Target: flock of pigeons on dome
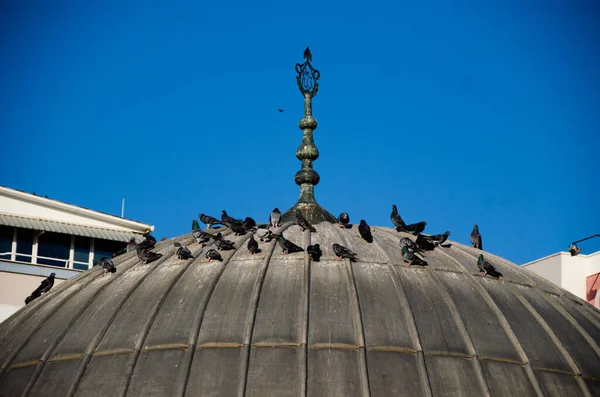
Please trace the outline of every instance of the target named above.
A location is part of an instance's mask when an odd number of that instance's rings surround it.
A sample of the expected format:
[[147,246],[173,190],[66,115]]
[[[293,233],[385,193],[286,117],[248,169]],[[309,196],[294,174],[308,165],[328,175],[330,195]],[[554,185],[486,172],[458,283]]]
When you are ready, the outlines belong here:
[[[203,213],[199,214],[199,220],[207,226],[203,231],[195,218],[192,222],[192,235],[196,242],[203,247],[199,256],[206,258],[208,263],[213,260],[223,261],[220,251],[235,250],[235,243],[223,237],[222,232],[212,233],[207,229],[214,230],[213,226],[226,227],[237,237],[252,232],[247,244],[248,252],[253,255],[261,252],[256,236],[261,243],[266,243],[276,239],[284,255],[304,252],[304,249],[285,238],[281,229],[281,212],[277,207],[270,212],[269,224],[258,224],[249,216],[243,220],[230,217],[224,209],[220,220]],[[426,226],[425,221],[410,224],[406,224],[399,214],[396,205],[392,205],[392,211],[390,218],[397,232],[404,232],[417,236],[414,241],[406,237],[401,238],[399,243],[403,259],[409,266],[428,266],[427,262],[423,259],[425,251],[431,251],[438,247],[449,247],[445,243],[451,232],[433,235],[422,234]],[[114,257],[126,252],[135,251],[142,264],[147,264],[157,260],[164,255],[152,251],[157,241],[150,233],[145,233],[143,241],[138,244],[133,237],[125,248],[115,253]],[[358,260],[357,254],[341,244],[333,243],[331,249],[339,260],[348,259],[353,262]],[[42,281],[40,286],[24,301],[27,304],[50,290],[54,284],[54,272],[48,278]],[[478,270],[485,276],[502,277],[501,273],[480,254],[477,261]],[[190,249],[178,242],[173,242],[178,259],[183,260],[195,258]],[[368,243],[374,242],[370,227],[363,218],[358,227],[359,236]],[[104,257],[93,265],[103,268],[105,273],[116,273],[116,267],[110,258]],[[314,233],[316,229],[304,218],[299,209],[296,209],[296,223],[303,231],[308,230]],[[305,249],[312,260],[318,262],[323,254],[319,244],[312,244]],[[482,250],[482,239],[477,225],[474,226],[470,236],[472,247]],[[337,219],[340,228],[351,229],[349,214],[343,211]]]

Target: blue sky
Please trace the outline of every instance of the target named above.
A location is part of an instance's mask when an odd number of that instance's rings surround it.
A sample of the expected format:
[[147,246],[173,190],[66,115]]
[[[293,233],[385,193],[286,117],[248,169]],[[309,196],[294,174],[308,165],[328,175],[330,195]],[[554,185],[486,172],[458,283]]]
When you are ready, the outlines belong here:
[[[430,2],[420,5],[397,2],[112,2],[16,2],[0,4],[0,126],[3,148],[0,158],[0,184],[119,216],[122,198],[126,199],[125,217],[155,225],[157,238],[188,233],[192,219],[201,211],[218,217],[224,208],[233,216],[266,220],[272,207],[287,209],[297,201],[299,189],[292,177],[301,166],[294,153],[301,140],[302,97],[296,85],[294,67],[308,44],[313,52],[313,64],[321,71],[320,90],[314,101],[314,115],[320,124],[314,135],[321,156],[313,165],[322,177],[315,194],[320,204],[336,215],[346,210],[354,223],[363,218],[373,225],[389,225],[390,204],[396,204],[407,222],[427,220],[427,233],[451,231],[453,240],[467,244],[473,223],[479,224],[486,249],[520,264],[567,248],[569,242],[600,232],[599,137],[600,127],[600,7],[592,1],[458,2]],[[600,249],[600,238],[581,244],[584,254]]]

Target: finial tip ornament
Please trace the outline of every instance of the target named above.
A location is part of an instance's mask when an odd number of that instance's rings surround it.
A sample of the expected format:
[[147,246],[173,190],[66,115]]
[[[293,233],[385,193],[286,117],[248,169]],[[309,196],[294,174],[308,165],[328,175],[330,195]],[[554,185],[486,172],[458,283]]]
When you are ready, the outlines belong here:
[[304,52],[304,56],[305,62],[301,64],[297,63],[295,67],[297,74],[297,83],[299,88],[303,95],[311,97],[316,96],[319,86],[318,81],[320,78],[320,72],[313,67],[311,63],[312,61],[312,54],[308,46]]

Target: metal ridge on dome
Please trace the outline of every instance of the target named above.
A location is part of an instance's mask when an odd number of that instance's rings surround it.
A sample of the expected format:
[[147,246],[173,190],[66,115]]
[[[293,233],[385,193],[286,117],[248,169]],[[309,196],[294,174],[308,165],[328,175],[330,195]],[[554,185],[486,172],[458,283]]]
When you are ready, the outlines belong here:
[[296,156],[302,163],[302,169],[295,174],[294,180],[300,187],[300,196],[298,202],[291,208],[282,214],[282,222],[295,220],[296,209],[300,210],[303,216],[311,223],[329,222],[335,224],[336,218],[317,203],[314,194],[314,186],[320,182],[320,176],[313,168],[312,164],[319,156],[319,152],[313,140],[313,131],[317,128],[318,122],[312,115],[312,98],[317,94],[319,86],[320,72],[312,66],[312,54],[308,46],[304,52],[305,63],[297,63],[295,67],[297,74],[296,78],[298,86],[304,98],[304,116],[299,122],[299,127],[303,132],[303,139],[296,152]]

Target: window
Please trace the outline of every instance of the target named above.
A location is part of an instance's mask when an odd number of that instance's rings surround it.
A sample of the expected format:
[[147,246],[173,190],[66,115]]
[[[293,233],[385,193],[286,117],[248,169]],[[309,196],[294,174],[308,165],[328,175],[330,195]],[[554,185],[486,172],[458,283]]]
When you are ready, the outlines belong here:
[[95,239],[94,244],[94,261],[100,261],[102,257],[106,257],[111,258],[113,254],[127,246],[125,242],[112,241],[108,240]]
[[5,226],[0,226],[0,259],[6,259],[10,260],[11,256],[13,236],[13,227]]
[[73,268],[80,270],[88,270],[89,266],[90,238],[78,236],[74,236],[74,259]]
[[[17,228],[17,245],[16,250],[17,254],[15,259],[18,261],[32,263],[32,258],[33,238],[36,231],[28,229]],[[22,253],[24,255],[18,255]]]
[[71,235],[51,232],[45,232],[38,237],[38,246],[37,263],[46,265],[55,266],[66,267],[66,264],[69,258],[71,243]]

